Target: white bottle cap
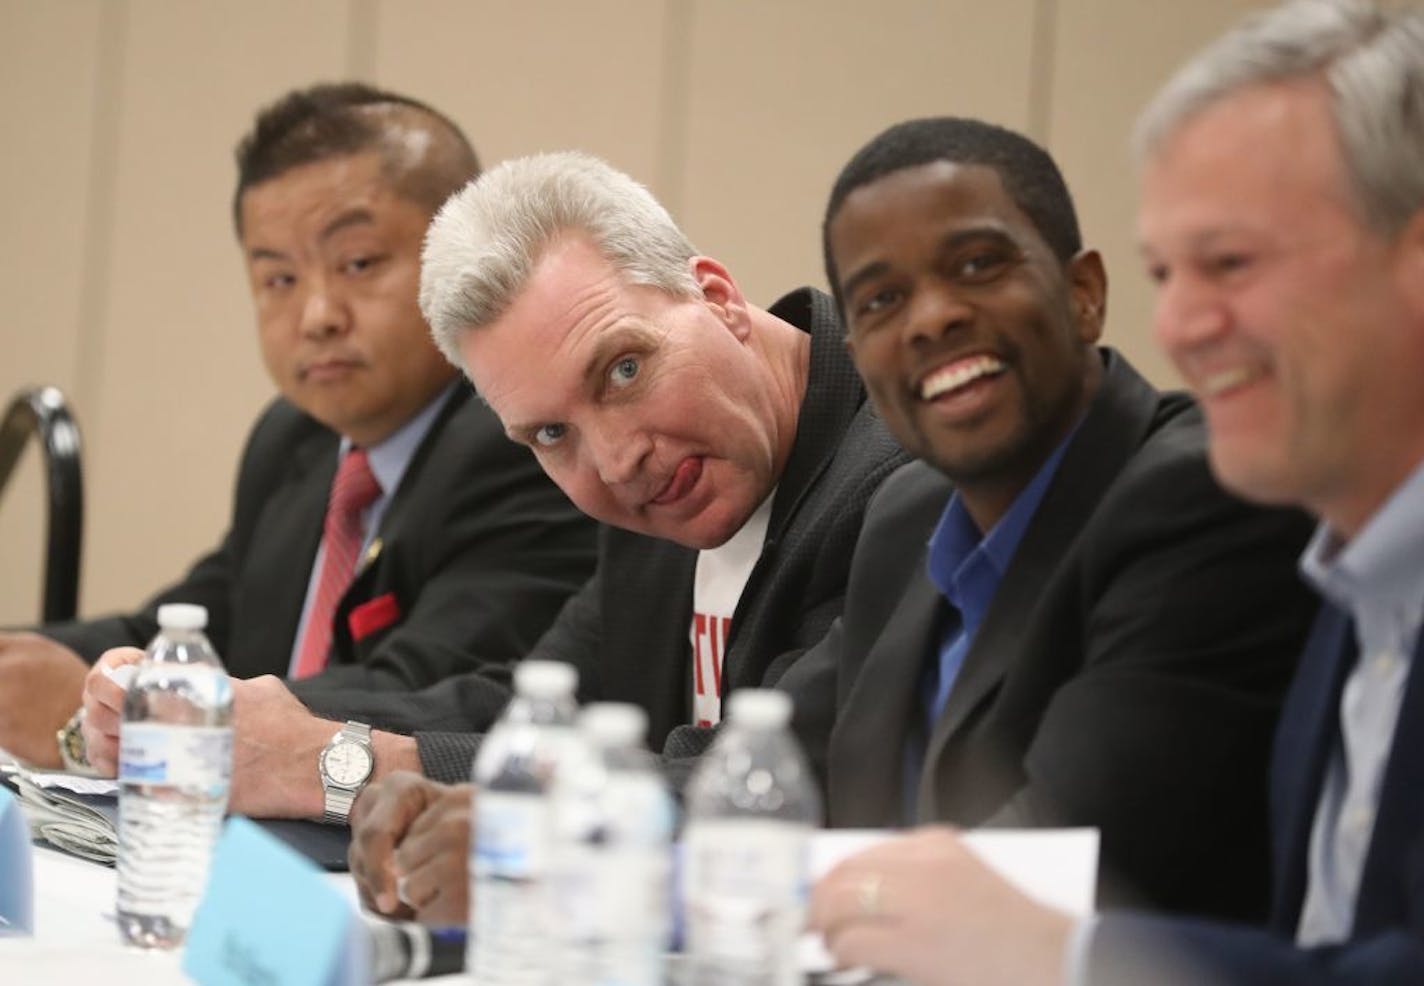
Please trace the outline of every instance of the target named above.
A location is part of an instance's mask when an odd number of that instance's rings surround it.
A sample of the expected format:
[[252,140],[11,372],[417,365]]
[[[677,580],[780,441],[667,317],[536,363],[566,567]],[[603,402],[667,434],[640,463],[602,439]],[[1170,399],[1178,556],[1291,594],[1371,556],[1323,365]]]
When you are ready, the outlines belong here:
[[202,630],[207,626],[208,614],[205,606],[193,604],[172,603],[161,605],[158,609],[157,615],[159,626],[164,629],[185,630]]
[[535,698],[550,699],[573,695],[577,681],[576,668],[567,663],[552,661],[526,660],[517,665],[514,672],[514,679],[517,692],[521,695]]
[[583,709],[579,716],[578,724],[581,732],[599,747],[608,748],[641,746],[647,728],[647,715],[640,707],[626,703],[601,702],[591,704]]
[[775,729],[785,726],[790,720],[792,709],[790,697],[786,693],[770,689],[744,689],[733,692],[728,701],[728,718],[734,725],[757,729]]

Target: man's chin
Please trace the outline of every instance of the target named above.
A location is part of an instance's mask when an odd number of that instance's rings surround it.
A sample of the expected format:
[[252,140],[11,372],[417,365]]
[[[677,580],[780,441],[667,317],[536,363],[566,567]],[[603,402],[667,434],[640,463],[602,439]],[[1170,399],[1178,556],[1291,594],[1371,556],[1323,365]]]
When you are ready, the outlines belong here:
[[685,522],[677,524],[655,525],[643,533],[698,551],[714,549],[726,544],[742,528],[752,511],[739,512],[730,515],[716,509],[714,504]]

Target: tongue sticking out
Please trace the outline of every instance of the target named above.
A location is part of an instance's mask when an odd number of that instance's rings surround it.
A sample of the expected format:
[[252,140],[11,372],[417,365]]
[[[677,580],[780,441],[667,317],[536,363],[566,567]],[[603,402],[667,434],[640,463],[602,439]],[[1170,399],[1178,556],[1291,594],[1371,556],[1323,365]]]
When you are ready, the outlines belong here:
[[700,477],[702,469],[702,461],[700,457],[689,457],[681,462],[666,486],[651,502],[660,506],[675,502],[690,492]]

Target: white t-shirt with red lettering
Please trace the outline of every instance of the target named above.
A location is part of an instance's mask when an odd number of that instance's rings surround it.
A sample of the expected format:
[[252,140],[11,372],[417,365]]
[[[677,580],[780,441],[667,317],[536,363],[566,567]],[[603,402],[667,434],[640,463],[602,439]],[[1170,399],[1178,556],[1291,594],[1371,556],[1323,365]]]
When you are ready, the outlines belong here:
[[749,576],[763,550],[774,492],[760,506],[737,533],[720,547],[699,552],[695,573],[693,607],[690,635],[693,665],[693,724],[700,726],[714,726],[720,721],[722,665],[733,616]]

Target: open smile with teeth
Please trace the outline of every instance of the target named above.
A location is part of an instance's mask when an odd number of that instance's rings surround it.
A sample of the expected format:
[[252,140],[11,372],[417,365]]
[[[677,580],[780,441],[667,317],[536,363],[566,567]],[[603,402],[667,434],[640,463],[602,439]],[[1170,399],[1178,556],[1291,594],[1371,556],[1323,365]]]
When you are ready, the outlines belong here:
[[981,355],[955,361],[930,373],[920,384],[920,397],[927,402],[964,387],[982,378],[999,374],[1005,370],[1005,364],[995,356]]
[[1214,397],[1247,384],[1264,375],[1260,369],[1245,365],[1240,365],[1216,371],[1201,377],[1197,387],[1203,397]]

